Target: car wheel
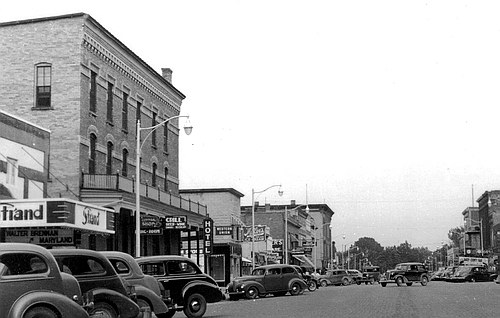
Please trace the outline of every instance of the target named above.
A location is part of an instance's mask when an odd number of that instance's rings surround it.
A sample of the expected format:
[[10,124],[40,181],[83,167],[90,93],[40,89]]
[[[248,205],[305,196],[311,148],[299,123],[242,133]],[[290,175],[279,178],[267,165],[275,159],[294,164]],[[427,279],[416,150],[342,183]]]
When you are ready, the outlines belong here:
[[205,313],[206,312],[207,304],[206,299],[201,294],[195,293],[189,296],[185,304],[184,310],[184,314],[189,318],[197,318],[202,317]]
[[386,287],[387,283],[380,283],[382,287]]
[[406,283],[407,286],[412,286],[413,283],[409,282],[410,283]]
[[349,280],[346,278],[345,277],[342,281],[342,285],[345,286],[349,285]]
[[361,282],[359,281],[356,282],[357,285],[361,285]]
[[421,276],[421,284],[422,286],[426,286],[428,283],[428,278],[427,276],[423,276],[422,278]]
[[153,311],[150,305],[147,300],[146,300],[142,298],[138,298],[136,302],[140,309],[141,308],[149,308],[151,312],[152,311]]
[[294,296],[295,296],[299,295],[302,291],[302,289],[301,285],[297,282],[296,282],[294,283],[293,283],[290,290],[290,294]]
[[473,276],[470,280],[470,282],[476,282],[476,280]]
[[322,280],[324,281],[321,281],[320,285],[322,286],[320,287],[327,287],[328,284],[326,280]]
[[46,307],[36,307],[31,309],[22,317],[25,318],[57,318],[58,316],[54,311]]
[[112,306],[107,303],[103,302],[97,302],[96,304],[95,302],[93,309],[89,312],[89,316],[96,315],[99,317],[106,318],[116,318],[119,316],[118,315]]
[[254,286],[252,286],[248,288],[245,294],[247,299],[253,299],[257,298],[259,294],[258,289]]
[[401,277],[397,277],[396,282],[398,286],[403,286],[403,284],[404,282],[402,277],[400,276]]
[[317,288],[317,283],[314,281],[310,281],[308,284],[308,290],[311,291],[315,291]]

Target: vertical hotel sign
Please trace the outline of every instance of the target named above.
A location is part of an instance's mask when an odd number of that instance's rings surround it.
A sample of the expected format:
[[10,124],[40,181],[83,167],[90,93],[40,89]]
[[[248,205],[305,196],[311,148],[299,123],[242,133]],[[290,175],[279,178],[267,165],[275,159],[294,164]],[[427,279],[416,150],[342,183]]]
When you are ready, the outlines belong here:
[[204,227],[203,226],[204,236],[204,240],[203,238],[204,244],[204,255],[208,255],[212,254],[213,242],[213,235],[214,237],[213,230],[213,220],[209,218],[208,218],[203,221]]

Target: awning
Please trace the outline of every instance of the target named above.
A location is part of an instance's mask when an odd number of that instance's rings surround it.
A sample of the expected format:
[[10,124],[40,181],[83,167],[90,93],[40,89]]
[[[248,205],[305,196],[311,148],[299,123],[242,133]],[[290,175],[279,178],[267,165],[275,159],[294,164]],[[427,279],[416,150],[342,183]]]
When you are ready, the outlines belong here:
[[242,257],[242,262],[251,263],[252,263],[252,261],[244,257]]
[[301,254],[297,255],[291,255],[295,258],[301,262],[304,263],[308,264],[310,267],[315,268],[315,266],[313,262],[307,257],[304,255]]

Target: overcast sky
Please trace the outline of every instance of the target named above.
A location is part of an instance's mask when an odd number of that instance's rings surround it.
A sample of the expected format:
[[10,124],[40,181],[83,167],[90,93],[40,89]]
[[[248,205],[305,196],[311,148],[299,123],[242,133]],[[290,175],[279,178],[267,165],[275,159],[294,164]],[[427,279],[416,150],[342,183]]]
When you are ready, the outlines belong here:
[[157,71],[164,67],[173,69],[173,84],[186,95],[181,112],[190,115],[194,130],[190,136],[181,135],[180,188],[231,187],[243,193],[242,205],[250,205],[252,189],[259,191],[275,184],[283,184],[284,195],[279,197],[275,188],[258,195],[257,200],[262,203],[326,203],[334,212],[332,234],[338,245],[351,244],[361,237],[372,237],[386,247],[407,241],[414,247],[424,246],[433,250],[447,240],[447,231],[462,224],[462,211],[485,191],[500,189],[500,34],[500,1],[313,1],[258,1],[166,1],[28,1],[16,0],[3,4],[0,14],[1,22],[80,12],[88,13]]

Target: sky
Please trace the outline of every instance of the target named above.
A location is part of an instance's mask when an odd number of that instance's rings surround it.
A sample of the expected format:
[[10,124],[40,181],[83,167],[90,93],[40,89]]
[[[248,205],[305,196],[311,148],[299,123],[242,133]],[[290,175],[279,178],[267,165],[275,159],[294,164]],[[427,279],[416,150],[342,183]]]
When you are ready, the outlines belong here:
[[233,188],[244,194],[241,205],[251,205],[252,191],[258,192],[276,184],[282,184],[283,195],[279,196],[275,187],[255,196],[260,203],[285,204],[295,199],[298,204],[325,203],[333,210],[332,235],[338,246],[352,244],[361,237],[372,237],[383,246],[398,245],[406,241],[414,247],[426,247],[433,250],[448,242],[447,231],[463,224],[462,212],[486,191],[500,189],[500,25],[498,1],[362,1],[275,0],[175,1],[30,1],[16,0],[3,5],[0,16],[2,22],[81,12],[89,14],[158,72],[165,67],[173,69],[173,85],[186,96],[180,113],[190,116],[193,134],[180,136],[180,188]]

